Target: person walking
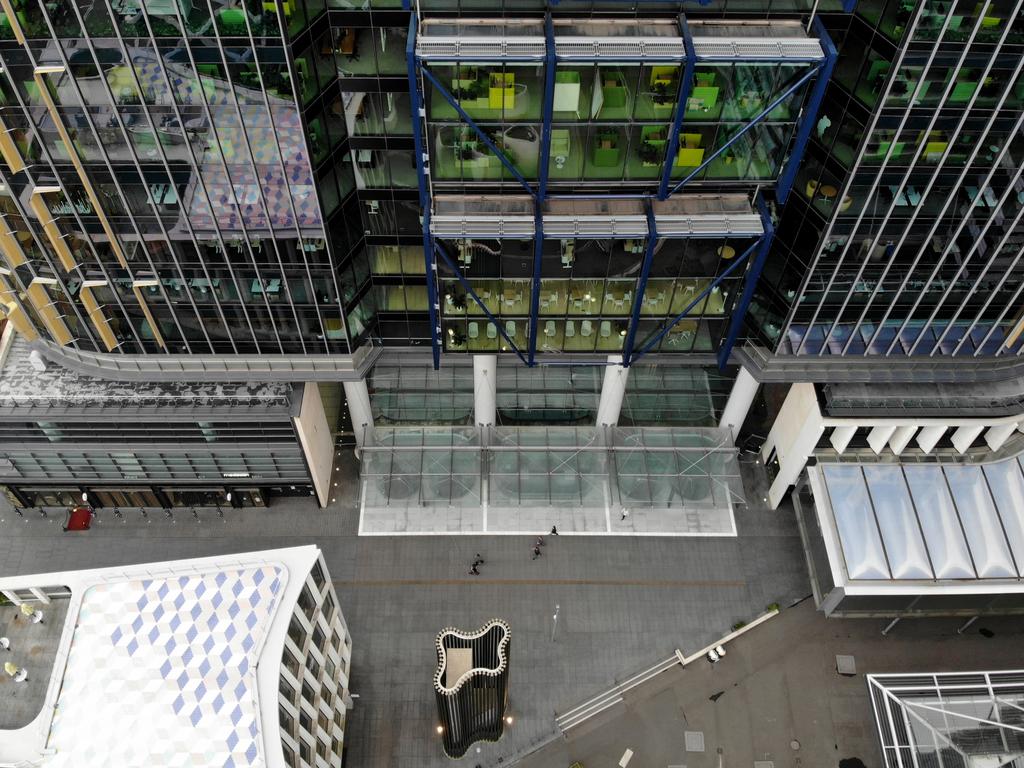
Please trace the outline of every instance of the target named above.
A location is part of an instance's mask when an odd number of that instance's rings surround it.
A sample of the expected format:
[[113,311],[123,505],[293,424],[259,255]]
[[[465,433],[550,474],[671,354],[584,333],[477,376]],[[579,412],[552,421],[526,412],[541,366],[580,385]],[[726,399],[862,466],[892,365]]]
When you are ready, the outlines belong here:
[[546,544],[542,536],[538,536],[535,543],[536,546],[541,547],[545,546]]
[[550,535],[557,536],[559,535],[556,525],[553,525],[550,532]]
[[620,522],[625,521],[625,519],[629,516],[630,512],[628,509],[623,507],[621,511],[621,515]]
[[480,565],[484,564],[485,561],[479,553],[476,554],[476,558],[474,561],[474,565]]
[[531,559],[535,560],[541,556],[541,550],[540,545],[535,544],[533,548],[533,555]]
[[478,569],[478,564],[474,562],[469,572],[470,575],[480,575],[480,573]]

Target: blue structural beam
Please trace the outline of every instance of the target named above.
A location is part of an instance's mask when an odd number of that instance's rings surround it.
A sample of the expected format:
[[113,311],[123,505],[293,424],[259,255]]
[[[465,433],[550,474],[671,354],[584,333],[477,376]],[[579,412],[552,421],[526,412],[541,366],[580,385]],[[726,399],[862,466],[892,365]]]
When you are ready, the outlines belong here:
[[691,34],[685,17],[681,13],[678,20],[683,39],[686,58],[678,91],[676,111],[667,144],[667,151],[657,198],[663,200],[669,196],[668,188],[675,159],[677,155],[684,116],[691,91],[695,74],[696,55]]
[[826,58],[817,67],[818,75],[810,96],[802,112],[797,128],[792,150],[776,184],[775,191],[776,200],[781,204],[785,203],[791,190],[813,128],[837,59],[837,50],[821,21],[820,17],[814,17],[813,28],[819,39]]
[[535,222],[533,278],[531,292],[528,339],[528,364],[532,366],[535,362],[539,319],[539,308],[544,238],[543,231],[543,217],[542,206],[540,200],[534,200],[534,218]]
[[744,135],[761,122],[776,108],[807,82],[814,77],[818,70],[817,66],[809,68],[803,75],[748,123],[743,126],[738,132],[700,164],[697,168],[675,185],[666,197],[670,196],[675,193],[703,171],[709,165]]
[[475,122],[465,111],[454,97],[440,82],[427,67],[421,65],[420,70],[422,74],[438,91],[448,104],[454,108],[462,120],[475,132],[477,136],[499,160],[510,173],[526,190],[531,196],[536,197],[536,192],[530,184],[514,166],[508,157]]
[[528,353],[528,364],[532,366],[535,362],[539,319],[539,309],[542,273],[543,241],[543,203],[546,197],[549,169],[556,63],[554,34],[551,14],[545,14],[545,79],[542,108],[542,136],[540,150],[537,192],[534,201],[535,233],[533,274],[532,279],[529,324]]
[[719,275],[703,290],[677,315],[673,318],[632,356],[631,363],[635,363],[640,357],[650,352],[673,327],[688,316],[691,310],[707,298],[710,293],[727,277],[745,263],[748,258],[760,244],[763,237],[757,240],[745,251],[737,257],[735,262]]
[[743,291],[739,300],[733,308],[727,335],[718,352],[719,369],[724,368],[728,362],[731,352],[739,336],[750,304],[770,249],[775,233],[769,212],[763,198],[759,195],[756,201],[764,228],[764,234],[759,241],[756,255],[747,271]]
[[645,210],[648,226],[648,236],[646,241],[645,250],[637,283],[636,294],[632,310],[630,322],[623,348],[623,367],[630,367],[636,337],[640,320],[640,314],[651,269],[658,236],[655,217],[650,200],[645,200]]
[[431,203],[427,181],[427,155],[425,151],[422,132],[422,106],[420,88],[417,76],[418,68],[415,53],[415,48],[417,29],[417,18],[414,12],[410,17],[410,21],[406,52],[407,68],[409,83],[412,124],[417,177],[422,223],[422,238],[424,255],[432,352],[434,369],[439,370],[441,347],[436,267],[430,227]]
[[448,268],[454,273],[460,284],[482,311],[511,349],[520,359],[524,364],[533,367],[509,336],[499,320],[488,308],[475,291],[442,244],[438,241],[434,241],[434,247],[437,253]]
[[852,13],[856,10],[857,0],[843,0],[843,11],[847,13]]

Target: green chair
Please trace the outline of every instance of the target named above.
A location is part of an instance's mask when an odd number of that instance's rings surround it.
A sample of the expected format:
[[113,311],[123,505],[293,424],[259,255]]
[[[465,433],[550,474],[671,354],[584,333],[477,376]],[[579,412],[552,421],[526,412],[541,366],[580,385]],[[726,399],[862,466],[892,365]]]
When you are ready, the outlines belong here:
[[223,8],[218,11],[217,16],[221,32],[224,34],[235,36],[243,36],[247,34],[245,10],[237,8]]

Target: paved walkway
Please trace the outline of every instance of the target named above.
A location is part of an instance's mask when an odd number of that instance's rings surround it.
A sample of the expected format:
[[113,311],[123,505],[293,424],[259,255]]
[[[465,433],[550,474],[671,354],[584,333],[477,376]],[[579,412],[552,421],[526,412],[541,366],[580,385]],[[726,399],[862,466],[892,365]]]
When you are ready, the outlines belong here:
[[[726,656],[714,666],[703,660],[675,667],[626,694],[625,701],[570,731],[567,740],[560,739],[522,760],[520,768],[564,768],[576,759],[587,768],[618,765],[628,748],[634,753],[628,768],[761,766],[761,761],[794,768],[838,768],[840,761],[856,758],[870,768],[883,765],[865,674],[1022,669],[1024,618],[984,618],[961,636],[955,632],[964,619],[903,620],[887,637],[880,634],[886,620],[826,619],[814,610],[812,600],[807,600],[728,644]],[[854,677],[837,674],[836,654],[853,655],[857,669]],[[982,629],[995,633],[992,638],[981,634]]]
[[[734,622],[757,615],[771,602],[789,603],[810,591],[793,514],[752,505],[736,507],[737,536],[699,538],[625,537],[548,537],[542,558],[530,561],[532,539],[525,536],[480,536],[358,537],[358,489],[353,458],[347,455],[338,462],[336,502],[325,511],[302,499],[280,501],[267,509],[226,510],[223,523],[214,510],[200,510],[200,523],[186,511],[176,511],[173,521],[151,515],[148,522],[126,511],[123,523],[101,509],[98,524],[85,533],[61,533],[60,520],[20,519],[5,507],[0,510],[0,572],[7,574],[116,565],[314,543],[322,547],[353,637],[352,691],[360,695],[347,723],[348,765],[353,768],[438,767],[452,764],[442,755],[435,731],[436,717],[430,679],[434,667],[433,640],[437,630],[449,625],[475,629],[494,615],[508,620],[512,629],[511,707],[516,722],[499,744],[480,744],[480,754],[472,750],[458,765],[497,765],[547,739],[554,733],[554,716],[680,648],[696,648],[725,633]],[[762,469],[745,463],[746,497],[751,503],[765,495]],[[470,564],[478,551],[486,560],[479,577],[467,575]],[[552,613],[560,605],[557,632],[552,642]]]

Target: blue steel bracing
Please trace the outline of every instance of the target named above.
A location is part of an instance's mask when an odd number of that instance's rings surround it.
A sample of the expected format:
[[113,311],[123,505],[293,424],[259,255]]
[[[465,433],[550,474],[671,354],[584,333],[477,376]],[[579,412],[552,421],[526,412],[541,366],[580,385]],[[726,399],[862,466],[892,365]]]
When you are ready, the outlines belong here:
[[476,123],[465,111],[454,97],[440,82],[427,67],[421,65],[420,71],[427,80],[437,89],[439,93],[456,111],[462,120],[475,132],[477,136],[499,160],[503,165],[526,190],[531,196],[536,197],[536,192],[530,184],[514,166],[506,155]]
[[674,194],[691,180],[702,172],[706,167],[755,126],[761,122],[778,106],[813,77],[817,71],[817,67],[811,67],[802,76],[734,135],[726,143],[716,150],[693,171],[674,186],[667,196]]
[[649,340],[641,348],[632,358],[631,363],[635,363],[637,359],[646,354],[666,335],[671,328],[687,317],[690,311],[699,304],[727,277],[746,261],[749,256],[756,249],[762,238],[758,238],[750,247],[737,257],[735,262],[719,275],[707,286],[677,315],[672,319]]
[[629,367],[640,320],[640,314],[651,269],[653,258],[658,236],[654,211],[650,200],[645,200],[645,211],[648,227],[648,234],[640,274],[638,278],[635,298],[632,309],[630,322],[623,349],[623,367]]
[[536,356],[536,346],[538,331],[543,249],[543,211],[542,206],[546,196],[549,168],[556,64],[555,45],[551,14],[545,14],[545,83],[542,108],[542,136],[539,160],[537,193],[534,200],[535,239],[529,322],[528,359],[530,365],[534,364]]
[[680,14],[679,19],[679,25],[683,39],[686,58],[678,91],[676,111],[667,144],[667,148],[658,195],[658,199],[663,200],[669,196],[668,188],[675,159],[678,153],[679,141],[687,103],[690,95],[695,74],[696,54],[689,28],[684,15]]
[[555,84],[556,62],[555,44],[552,19],[549,12],[545,17],[545,81],[542,108],[542,134],[538,174],[537,198],[541,202],[545,201],[549,170],[550,150],[553,115],[553,108]]
[[846,13],[852,13],[856,10],[857,0],[843,0],[843,11]]
[[539,302],[541,282],[544,237],[543,232],[543,215],[542,206],[540,200],[534,200],[534,213],[535,231],[533,275],[531,294],[528,337],[528,364],[532,366],[535,362],[537,333],[539,321]]
[[733,308],[728,333],[719,350],[718,356],[719,368],[724,369],[742,328],[746,315],[770,249],[775,232],[771,217],[763,198],[759,194],[756,201],[765,231],[758,244],[757,254],[751,263],[746,275],[743,291],[739,300]]
[[439,313],[437,296],[436,269],[430,227],[431,203],[427,181],[427,173],[425,165],[427,161],[422,134],[421,98],[415,53],[415,46],[417,30],[417,16],[413,12],[410,16],[410,22],[406,52],[414,146],[422,223],[422,233],[428,301],[429,320],[431,329],[431,342],[434,370],[439,369],[441,347]]
[[434,248],[448,268],[454,273],[460,284],[479,307],[494,326],[503,339],[508,343],[509,347],[520,359],[523,363],[531,367],[529,362],[509,336],[500,322],[479,297],[439,240],[434,240]]
[[780,205],[785,203],[793,184],[813,128],[837,59],[837,51],[820,18],[815,16],[813,27],[821,43],[826,58],[817,66],[818,73],[816,82],[798,123],[792,150],[780,175],[775,188],[775,196]]

